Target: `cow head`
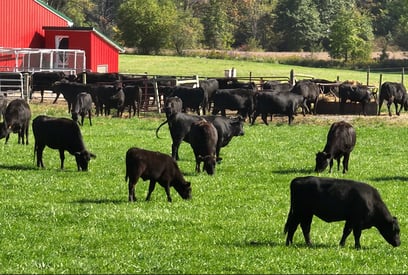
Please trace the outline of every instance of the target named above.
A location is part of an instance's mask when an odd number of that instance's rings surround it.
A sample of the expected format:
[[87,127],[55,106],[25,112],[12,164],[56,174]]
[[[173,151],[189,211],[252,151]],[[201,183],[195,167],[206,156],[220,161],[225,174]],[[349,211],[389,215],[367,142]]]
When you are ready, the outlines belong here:
[[175,189],[183,199],[190,199],[192,198],[191,191],[192,193],[191,184],[190,182],[182,182],[178,184],[174,184],[173,186]]
[[199,156],[200,161],[203,161],[204,165],[203,168],[209,175],[213,175],[215,173],[216,157],[213,155],[208,155],[206,156]]
[[398,221],[396,217],[392,217],[391,221],[387,221],[383,224],[377,226],[378,229],[380,233],[388,243],[392,245],[393,247],[397,247],[401,244],[400,237],[400,229]]
[[93,154],[85,150],[84,150],[80,152],[77,152],[73,155],[75,155],[78,171],[87,171],[88,169],[88,164],[91,158],[96,158],[96,155]]
[[165,104],[164,111],[166,115],[167,118],[176,113],[182,112],[182,105],[183,107],[182,100],[178,97],[170,97],[165,100]]
[[329,163],[329,161],[331,157],[331,155],[325,152],[318,152],[316,155],[316,161],[315,172],[317,172],[319,173],[325,170]]

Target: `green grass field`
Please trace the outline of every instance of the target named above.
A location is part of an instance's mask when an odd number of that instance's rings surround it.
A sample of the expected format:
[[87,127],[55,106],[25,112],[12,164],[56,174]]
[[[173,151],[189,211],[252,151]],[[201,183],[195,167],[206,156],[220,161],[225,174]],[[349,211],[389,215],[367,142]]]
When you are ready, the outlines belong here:
[[[163,187],[157,185],[150,202],[145,201],[149,183],[140,180],[136,186],[137,203],[127,202],[127,184],[125,180],[125,152],[134,146],[166,153],[171,153],[171,140],[167,125],[161,128],[159,140],[155,136],[155,130],[164,119],[164,114],[142,113],[140,118],[94,117],[92,127],[86,122],[81,129],[87,149],[98,156],[90,162],[89,172],[77,172],[74,157],[66,153],[65,170],[59,170],[59,152],[46,148],[44,152],[44,169],[37,169],[33,159],[33,138],[30,128],[29,146],[17,145],[17,134],[12,134],[8,144],[0,143],[1,206],[0,225],[0,273],[81,273],[136,273],[245,274],[282,273],[391,273],[408,273],[407,218],[408,207],[406,202],[408,173],[406,166],[408,148],[403,140],[408,134],[408,116],[404,113],[401,117],[375,116],[297,116],[292,126],[287,126],[287,118],[274,118],[269,126],[262,124],[259,117],[255,126],[244,125],[245,135],[233,139],[229,145],[221,150],[222,164],[218,165],[214,176],[194,172],[194,156],[189,144],[181,144],[179,166],[192,185],[192,200],[185,201],[171,188],[173,202],[168,204]],[[311,235],[314,246],[306,248],[300,228],[295,234],[294,245],[286,248],[283,230],[289,208],[289,183],[295,177],[313,174],[315,153],[323,149],[330,123],[346,118],[357,130],[357,144],[351,156],[348,174],[344,175],[336,170],[330,175],[327,170],[319,175],[365,181],[377,188],[392,214],[398,217],[401,229],[401,247],[394,248],[386,242],[375,228],[363,231],[361,239],[362,250],[355,250],[353,235],[349,237],[344,248],[338,246],[344,222],[326,223],[314,217]],[[68,117],[65,104],[38,103],[34,100],[31,105],[33,118],[40,114]],[[185,65],[182,59],[177,59],[180,63],[168,72],[181,73],[182,68],[190,66],[199,72],[192,64]],[[135,57],[134,63],[142,64],[140,57]],[[159,57],[152,57],[152,64]]]

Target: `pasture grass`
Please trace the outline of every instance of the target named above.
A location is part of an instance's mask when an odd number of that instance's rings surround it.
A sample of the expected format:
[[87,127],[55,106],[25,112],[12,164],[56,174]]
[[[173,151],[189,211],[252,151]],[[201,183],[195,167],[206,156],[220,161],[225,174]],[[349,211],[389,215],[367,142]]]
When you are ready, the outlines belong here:
[[[275,117],[269,126],[262,124],[260,117],[254,126],[245,125],[245,135],[233,139],[229,145],[221,150],[222,164],[218,165],[214,176],[194,172],[194,155],[188,143],[181,144],[179,166],[192,185],[192,200],[185,201],[171,188],[173,203],[168,203],[163,188],[158,184],[150,202],[145,201],[149,183],[140,180],[136,186],[137,203],[127,202],[127,184],[125,180],[125,152],[131,147],[136,146],[165,153],[171,153],[171,139],[167,126],[161,127],[159,140],[155,136],[155,129],[164,119],[163,115],[142,112],[141,118],[94,117],[92,127],[86,122],[81,128],[86,147],[98,157],[90,161],[89,172],[77,172],[74,157],[66,153],[65,170],[59,170],[59,153],[46,147],[44,154],[45,169],[38,169],[33,160],[33,137],[30,128],[29,146],[18,145],[16,134],[12,134],[8,143],[0,145],[1,208],[0,223],[0,273],[94,273],[152,273],[159,274],[178,273],[205,274],[324,273],[408,273],[407,223],[407,185],[408,173],[406,167],[408,149],[403,140],[408,134],[408,122],[406,113],[400,117],[326,116],[297,116],[292,126],[287,126],[287,118]],[[326,223],[317,218],[313,219],[311,235],[314,246],[306,248],[300,228],[295,234],[293,246],[286,247],[283,229],[289,208],[289,182],[297,176],[313,175],[315,153],[323,149],[330,124],[341,119],[349,120],[357,130],[357,144],[351,155],[349,174],[344,175],[336,170],[330,175],[327,170],[319,176],[353,179],[369,183],[377,188],[392,214],[400,219],[402,246],[395,248],[388,244],[374,228],[363,231],[361,239],[362,250],[355,250],[353,235],[349,237],[344,248],[338,246],[344,222]],[[66,105],[32,102],[33,118],[40,114],[67,117]]]
[[[237,77],[252,77],[257,78],[262,77],[266,79],[271,79],[271,77],[289,77],[292,68],[297,75],[310,75],[316,78],[334,81],[338,79],[341,81],[350,80],[357,80],[364,84],[367,83],[367,70],[350,70],[334,68],[314,68],[298,66],[286,65],[270,62],[261,62],[241,60],[237,59],[233,60],[211,59],[203,57],[188,57],[166,56],[134,55],[122,54],[120,57],[119,71],[125,73],[147,73],[150,75],[163,75],[186,76],[198,75],[200,77],[224,77],[224,70],[228,69],[235,68],[237,73]],[[382,82],[388,81],[401,82],[401,73],[391,73],[388,71],[375,71],[371,70],[369,78],[369,84],[378,87],[380,82],[380,74],[383,74]],[[302,76],[298,76],[297,79],[302,79]]]

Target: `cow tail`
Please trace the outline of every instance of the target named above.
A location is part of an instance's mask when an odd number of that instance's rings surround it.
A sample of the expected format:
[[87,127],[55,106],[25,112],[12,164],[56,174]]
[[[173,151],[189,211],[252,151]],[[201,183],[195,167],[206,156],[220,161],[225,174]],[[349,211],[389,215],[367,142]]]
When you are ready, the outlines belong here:
[[34,145],[34,149],[33,162],[35,166],[36,157],[36,153],[38,149],[38,146],[36,141]]
[[158,132],[161,127],[165,124],[168,123],[168,119],[167,119],[161,124],[160,125],[156,130],[156,137],[159,138],[161,138],[158,136]]
[[[286,235],[288,231],[289,227],[289,224],[292,218],[293,212],[293,200],[292,202],[293,194],[293,189],[291,185],[290,191],[291,195],[290,193],[290,207],[288,215],[287,220],[284,227],[284,234]],[[291,184],[292,186],[292,183]]]

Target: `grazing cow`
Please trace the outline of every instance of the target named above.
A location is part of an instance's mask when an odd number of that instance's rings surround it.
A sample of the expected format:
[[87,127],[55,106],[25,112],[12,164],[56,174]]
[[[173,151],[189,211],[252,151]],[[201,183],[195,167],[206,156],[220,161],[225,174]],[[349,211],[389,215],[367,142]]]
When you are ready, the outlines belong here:
[[316,161],[315,172],[323,172],[330,163],[330,168],[329,172],[332,173],[333,159],[337,159],[337,166],[339,171],[340,165],[340,160],[343,156],[343,173],[347,173],[345,172],[348,171],[348,165],[350,154],[354,147],[356,143],[356,134],[355,130],[352,125],[344,121],[332,123],[327,136],[327,141],[323,151],[316,154]]
[[[119,88],[116,92],[115,94],[110,97],[110,103],[108,108],[110,108],[112,106],[116,107],[117,111],[117,117],[122,117],[124,111],[125,105],[125,94],[123,88]],[[110,110],[108,110],[108,115],[110,112]],[[105,111],[106,113],[106,108]]]
[[159,152],[155,152],[133,147],[126,152],[126,175],[125,180],[128,181],[128,188],[129,192],[128,196],[128,200],[132,202],[136,201],[135,190],[135,185],[140,177],[144,180],[150,180],[149,190],[146,199],[146,201],[150,200],[151,194],[155,187],[157,181],[165,190],[168,202],[172,202],[172,199],[170,195],[170,186],[174,187],[179,194],[184,199],[191,199],[191,184],[185,180],[178,166],[176,161],[167,155]]
[[133,110],[133,116],[137,115],[139,118],[142,100],[142,91],[140,87],[141,86],[133,85],[127,85],[123,87],[124,97],[124,108],[128,107],[129,113],[129,118],[133,117],[132,116],[132,108]]
[[215,173],[216,159],[216,147],[218,140],[218,134],[216,129],[212,123],[205,120],[200,120],[192,123],[190,131],[190,144],[194,152],[196,162],[196,166],[195,170],[198,174],[200,171],[200,165],[202,161],[204,164],[203,168],[209,175],[213,175]]
[[[301,95],[304,97],[304,105],[308,106],[308,109],[310,113],[316,114],[316,110],[319,97],[320,93],[320,90],[317,84],[309,80],[303,80],[296,82],[296,83],[292,89],[291,92]],[[312,102],[313,104],[313,109],[312,111],[311,104]],[[305,113],[305,109],[303,109],[303,116]]]
[[68,112],[70,113],[72,109],[72,105],[73,105],[79,93],[84,92],[90,93],[91,91],[91,86],[80,83],[75,82],[71,82],[65,79],[62,79],[64,80],[54,82],[52,86],[52,88],[53,92],[57,94],[57,95],[53,103],[57,103],[56,102],[60,94],[62,94],[67,102],[68,106]]
[[219,89],[219,84],[217,80],[215,79],[208,79],[206,80],[200,80],[199,83],[200,87],[202,87],[207,95],[208,99],[208,111],[210,111],[211,107],[211,105],[213,102],[212,96],[214,92],[218,89]]
[[42,156],[45,146],[59,150],[61,164],[59,168],[64,169],[64,151],[68,151],[70,154],[75,156],[78,171],[88,171],[88,164],[91,158],[96,158],[95,155],[86,150],[78,123],[70,119],[64,118],[58,118],[41,115],[33,119],[32,128],[35,140],[34,153],[37,157],[37,167],[44,167]]
[[43,102],[44,94],[44,90],[52,90],[52,86],[56,81],[60,81],[65,78],[66,78],[66,75],[62,72],[49,72],[43,71],[41,72],[37,72],[33,73],[32,78],[32,85],[30,95],[30,100],[32,97],[32,95],[34,91],[40,91],[41,97],[41,103]]
[[7,97],[7,93],[3,93],[5,94],[0,94],[0,117],[4,122],[5,112],[7,107],[8,101]]
[[347,101],[348,100],[351,102],[359,102],[361,106],[363,115],[366,115],[366,111],[365,109],[366,105],[370,103],[371,97],[371,93],[366,85],[358,85],[342,84],[339,86],[340,108],[340,113],[344,115],[344,108]]
[[377,190],[368,184],[351,180],[330,178],[309,177],[299,177],[292,180],[290,186],[290,208],[286,224],[284,229],[285,235],[287,232],[286,245],[290,245],[293,241],[293,236],[300,223],[306,244],[311,246],[310,231],[313,215],[314,215],[327,222],[332,222],[345,220],[343,232],[340,242],[340,246],[344,246],[348,236],[353,231],[356,249],[361,249],[360,238],[362,230],[376,227],[387,242],[395,247],[400,246],[400,230],[397,218],[392,216],[386,206]]
[[[0,125],[0,139],[6,137],[5,143],[7,143],[11,132],[18,133],[18,144],[24,144],[28,145],[28,137],[29,125],[31,117],[31,111],[30,107],[25,100],[21,99],[13,99],[8,105],[5,112],[4,117],[4,121]],[[25,141],[23,140],[25,136]]]
[[72,119],[77,122],[78,122],[78,115],[82,116],[81,117],[80,125],[83,125],[85,116],[88,115],[90,126],[92,126],[91,116],[92,114],[92,98],[90,94],[85,92],[83,92],[78,94],[76,100],[73,105],[72,112]]
[[292,122],[296,113],[297,108],[300,107],[307,109],[307,107],[304,103],[303,96],[294,93],[284,92],[258,92],[255,97],[255,110],[252,117],[252,125],[254,124],[257,117],[260,113],[262,115],[262,119],[265,124],[268,125],[267,116],[269,114],[283,114],[288,116],[288,123],[290,126]]
[[202,87],[195,88],[182,86],[167,86],[160,88],[160,92],[164,95],[165,98],[170,97],[178,97],[182,100],[183,104],[183,112],[187,112],[187,109],[195,110],[196,114],[200,116],[200,106],[204,115],[205,115],[208,104],[208,96],[205,91]]
[[[402,83],[392,82],[384,82],[381,87],[379,98],[378,116],[379,115],[380,115],[382,105],[384,100],[388,101],[387,102],[387,107],[389,115],[390,116],[392,116],[390,108],[393,102],[394,103],[396,111],[396,113],[399,117],[401,110],[403,106],[405,111],[407,111],[408,109],[408,97],[407,92],[405,87]],[[398,104],[400,104],[400,107],[398,111],[398,108]]]
[[288,82],[272,81],[267,81],[262,84],[262,90],[264,90],[276,92],[289,92],[293,87],[293,85],[292,84]]
[[178,150],[180,145],[183,140],[190,144],[190,136],[189,136],[192,123],[204,119],[212,123],[217,130],[218,140],[216,150],[217,161],[219,162],[223,159],[220,158],[220,152],[221,148],[227,146],[233,137],[244,135],[243,125],[244,121],[241,117],[234,118],[230,118],[219,116],[205,116],[201,117],[196,115],[192,115],[181,113],[176,113],[171,116],[156,129],[156,135],[158,138],[158,131],[164,124],[168,123],[170,132],[172,139],[172,156],[175,160],[179,160]]
[[233,110],[237,110],[239,115],[243,117],[244,119],[249,118],[249,122],[251,122],[251,116],[254,110],[254,99],[255,93],[252,89],[238,88],[236,89],[217,89],[213,95],[213,99],[214,105],[212,113],[213,115],[217,115],[221,111],[221,116],[226,116],[226,109]]

